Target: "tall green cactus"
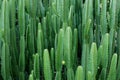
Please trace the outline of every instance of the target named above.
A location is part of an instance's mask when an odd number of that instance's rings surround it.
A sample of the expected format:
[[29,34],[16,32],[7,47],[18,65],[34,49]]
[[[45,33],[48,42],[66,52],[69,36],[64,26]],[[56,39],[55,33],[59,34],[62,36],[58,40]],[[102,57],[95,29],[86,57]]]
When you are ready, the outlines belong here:
[[7,0],[3,0],[2,3],[2,9],[1,16],[1,20],[3,20],[1,23],[1,24],[4,34],[3,38],[4,37],[5,44],[6,42],[9,46],[10,44],[10,29],[9,16],[9,4]]
[[43,64],[44,68],[43,66],[44,70],[44,76],[45,80],[52,80],[51,67],[49,55],[49,53],[47,49],[45,49],[44,52],[43,56],[43,60],[44,64],[43,62],[44,66]]
[[32,73],[31,75],[30,73],[29,80],[34,80]]
[[[100,15],[101,17],[100,12],[100,0],[95,0],[95,5],[94,9],[95,13],[94,11],[95,15],[95,22],[96,26],[95,24],[96,31],[95,33],[96,37],[96,42],[98,47],[100,44],[100,26],[99,28],[100,24]],[[103,12],[102,10],[101,13]],[[103,9],[103,8],[102,7],[102,9]],[[103,16],[103,15],[102,14],[102,16]]]
[[101,61],[102,59],[102,64],[103,68],[107,68],[108,64],[108,54],[109,56],[108,52],[109,40],[109,35],[110,34],[106,33],[103,38],[102,44],[103,46],[102,56],[103,54]]
[[10,32],[9,17],[9,4],[7,0],[3,0],[2,3],[2,7],[1,11],[2,9],[1,16],[1,20],[4,20],[1,22],[1,26],[2,28],[0,29],[3,29],[3,34],[5,34],[1,37],[3,37],[3,43],[1,57],[1,74],[4,80],[10,79],[11,80],[11,76],[10,73],[11,69],[10,64],[11,66],[10,62],[11,64],[10,55],[10,51],[9,47],[10,43]]
[[73,80],[74,78],[74,73],[72,68],[73,64],[72,61],[74,58],[72,55],[71,51],[72,52],[71,48],[72,50],[72,32],[71,27],[67,27],[65,33],[65,38],[66,38],[64,42],[65,42],[64,45],[64,58],[66,63],[67,71],[67,79],[69,80]]
[[116,8],[117,0],[111,0],[110,3],[110,12],[109,10],[110,14],[110,18],[109,22],[110,30],[110,37],[111,37],[109,41],[109,45],[110,43],[109,48],[110,46],[109,55],[110,57],[109,62],[109,64],[112,57],[112,54],[115,52],[113,51],[115,47],[115,45],[113,45],[115,41],[114,38],[115,40],[115,35],[114,37],[115,33],[116,28],[117,30],[115,23],[116,25]]
[[89,70],[87,73],[87,77],[88,79],[86,80],[93,80],[92,74]]
[[84,80],[84,75],[83,77],[84,73],[83,75],[83,70],[82,66],[78,66],[76,72],[75,80]]
[[7,43],[3,42],[2,50],[1,59],[1,74],[4,80],[8,80],[6,79],[12,80],[11,77],[10,73],[11,69],[10,64],[11,66],[10,61],[10,56],[9,47]]
[[24,71],[25,69],[25,41],[24,36],[21,36],[20,41],[20,45],[21,43],[20,48],[20,52],[19,61],[19,65],[20,71]]
[[97,53],[97,60],[98,68],[100,66],[102,59],[102,57],[103,45],[100,45]]
[[55,52],[54,48],[51,48],[50,55],[52,67],[52,72],[54,72],[55,68],[55,61],[54,63],[55,59]]
[[77,55],[78,51],[77,53],[78,49],[78,44],[77,46],[78,42],[78,30],[76,29],[74,29],[73,38],[73,44],[72,48],[73,48],[72,52],[73,54],[73,58],[72,63],[74,63],[73,66],[73,68],[76,68],[78,62],[77,59]]
[[38,29],[37,42],[37,51],[39,55],[40,59],[40,64],[42,64],[42,62],[43,60],[42,61],[43,57],[42,59],[43,54],[42,56],[43,52],[43,47],[44,49],[43,40],[43,32],[41,27],[41,23],[38,24]]
[[25,77],[24,72],[19,72],[19,80],[25,80]]
[[34,80],[34,76],[33,71],[32,69],[30,76],[29,74],[29,80]]
[[119,80],[120,78],[120,72],[119,74],[120,68],[120,57],[118,57],[118,61],[117,70],[116,76],[117,74],[116,78],[117,76],[117,80]]
[[[52,76],[56,76],[55,75],[54,73],[55,69],[55,49],[53,48],[51,48],[50,53],[51,64],[52,72]],[[51,77],[53,78],[55,77]]]
[[116,72],[117,60],[117,54],[114,54],[112,58],[112,59],[109,72],[107,80],[116,80]]
[[[13,73],[13,76],[18,77],[18,65],[17,65],[17,62],[18,62],[17,59],[18,58],[19,54],[18,54],[17,43],[18,41],[16,41],[16,39],[17,37],[16,37],[17,35],[16,35],[16,27],[15,24],[16,24],[16,17],[15,17],[15,14],[16,14],[16,5],[15,5],[16,1],[15,0],[9,0],[9,7],[12,7],[12,8],[10,8],[10,22],[11,24],[10,24],[10,28],[12,29],[10,30],[10,45],[12,46],[10,47],[11,58],[13,58],[11,59],[11,68],[12,68],[12,73]],[[14,70],[14,69],[16,69]],[[15,71],[16,70],[16,71]]]
[[57,70],[56,74],[56,78],[57,80],[61,80],[61,76],[62,64],[63,57],[63,53],[64,47],[63,49],[64,45],[63,47],[64,41],[64,30],[62,29],[60,29],[58,36],[58,42],[56,51],[55,56],[55,62],[56,72]]
[[67,71],[67,80],[73,80],[74,78],[74,72],[72,68],[68,68]]
[[95,79],[97,72],[97,47],[96,43],[92,43],[90,52],[89,56],[90,54],[89,59],[90,59],[88,65],[88,71],[90,71],[93,77],[93,80],[97,80]]
[[106,16],[107,12],[107,0],[102,0],[102,3],[100,5],[102,10],[101,13],[101,20],[100,18],[101,30],[103,36],[107,31],[107,20]]
[[82,47],[83,47],[82,50],[82,56],[81,63],[83,67],[84,79],[87,75],[88,66],[87,68],[87,66],[89,58],[89,53],[90,47],[89,49],[89,44],[85,43],[84,43]]
[[28,37],[27,41],[28,39],[27,43],[28,41],[27,45],[28,43],[28,48],[30,52],[31,55],[35,53],[35,45],[34,40],[35,42],[34,37],[35,37],[34,34],[34,29],[33,31],[34,26],[32,22],[34,21],[30,18],[29,19],[28,23],[29,23],[28,27],[28,31],[27,35],[28,33],[27,39]]
[[47,31],[47,18],[45,16],[42,20],[42,24],[43,28],[42,26],[43,30],[43,34],[44,40],[45,45],[44,43],[46,49],[47,47],[48,49],[48,39],[47,41],[48,34],[46,33]]
[[37,52],[34,56],[34,70],[33,68],[34,72],[34,76],[36,80],[40,80],[40,66],[39,62],[40,62],[39,58],[40,58],[38,53]]
[[18,13],[18,17],[20,30],[20,35],[23,36],[25,35],[25,10],[24,6],[25,8],[25,4],[24,0],[19,0],[19,5],[18,9],[19,7],[18,11],[19,9]]
[[24,77],[25,65],[25,41],[24,36],[21,36],[20,39],[20,49],[19,62],[19,78],[20,80],[24,80],[25,78]]
[[107,73],[106,70],[108,69],[104,68],[101,70],[101,72],[99,76],[99,80],[106,80]]
[[71,68],[72,66],[72,62],[71,64],[72,60],[72,55],[71,51],[72,47],[72,31],[70,27],[67,27],[66,32],[65,30],[65,35],[64,48],[64,57],[66,64],[67,68]]
[[72,29],[73,25],[73,21],[71,20],[74,20],[74,6],[72,4],[70,7],[68,18],[68,24]]
[[55,56],[56,61],[55,59],[56,63],[55,61],[56,69],[57,71],[61,71],[62,67],[63,53],[63,49],[64,45],[63,47],[64,34],[64,30],[62,29],[60,29],[58,36],[58,42],[56,51]]
[[[83,20],[82,25],[82,30],[83,28],[82,35],[83,40],[84,38],[83,42],[92,42],[93,33],[92,35],[91,32],[93,32],[92,30],[93,26],[92,25],[93,21],[92,23],[93,17],[92,13],[93,15],[93,0],[86,0],[84,4],[83,10],[82,13],[83,11],[82,16],[83,14],[82,18],[82,22]],[[90,33],[90,36],[87,35]]]

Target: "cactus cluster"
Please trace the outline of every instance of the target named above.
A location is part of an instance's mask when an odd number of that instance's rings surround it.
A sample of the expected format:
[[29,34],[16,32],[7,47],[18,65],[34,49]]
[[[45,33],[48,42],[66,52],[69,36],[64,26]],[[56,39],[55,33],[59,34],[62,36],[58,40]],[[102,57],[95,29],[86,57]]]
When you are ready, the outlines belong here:
[[0,0],[0,80],[120,80],[120,4],[119,6],[120,0]]

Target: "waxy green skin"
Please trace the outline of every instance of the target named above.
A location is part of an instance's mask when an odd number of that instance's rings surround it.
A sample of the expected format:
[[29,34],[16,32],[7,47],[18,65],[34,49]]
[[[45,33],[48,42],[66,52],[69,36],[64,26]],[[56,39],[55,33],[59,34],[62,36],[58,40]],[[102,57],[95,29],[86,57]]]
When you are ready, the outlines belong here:
[[119,4],[120,0],[0,0],[0,80],[120,80],[120,8]]

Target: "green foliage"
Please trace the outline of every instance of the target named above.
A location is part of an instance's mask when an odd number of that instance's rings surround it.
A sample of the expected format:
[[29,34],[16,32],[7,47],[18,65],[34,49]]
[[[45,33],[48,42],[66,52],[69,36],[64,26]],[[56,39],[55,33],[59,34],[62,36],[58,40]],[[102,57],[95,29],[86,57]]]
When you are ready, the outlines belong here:
[[0,0],[0,73],[0,80],[120,80],[120,6],[119,4],[120,0]]

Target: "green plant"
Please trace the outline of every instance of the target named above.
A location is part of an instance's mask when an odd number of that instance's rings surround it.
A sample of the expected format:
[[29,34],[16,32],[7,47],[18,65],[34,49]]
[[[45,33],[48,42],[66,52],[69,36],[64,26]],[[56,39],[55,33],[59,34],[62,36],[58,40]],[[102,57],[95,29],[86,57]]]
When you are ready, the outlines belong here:
[[119,4],[120,0],[0,0],[0,73],[0,80],[120,80],[120,23],[120,6]]

